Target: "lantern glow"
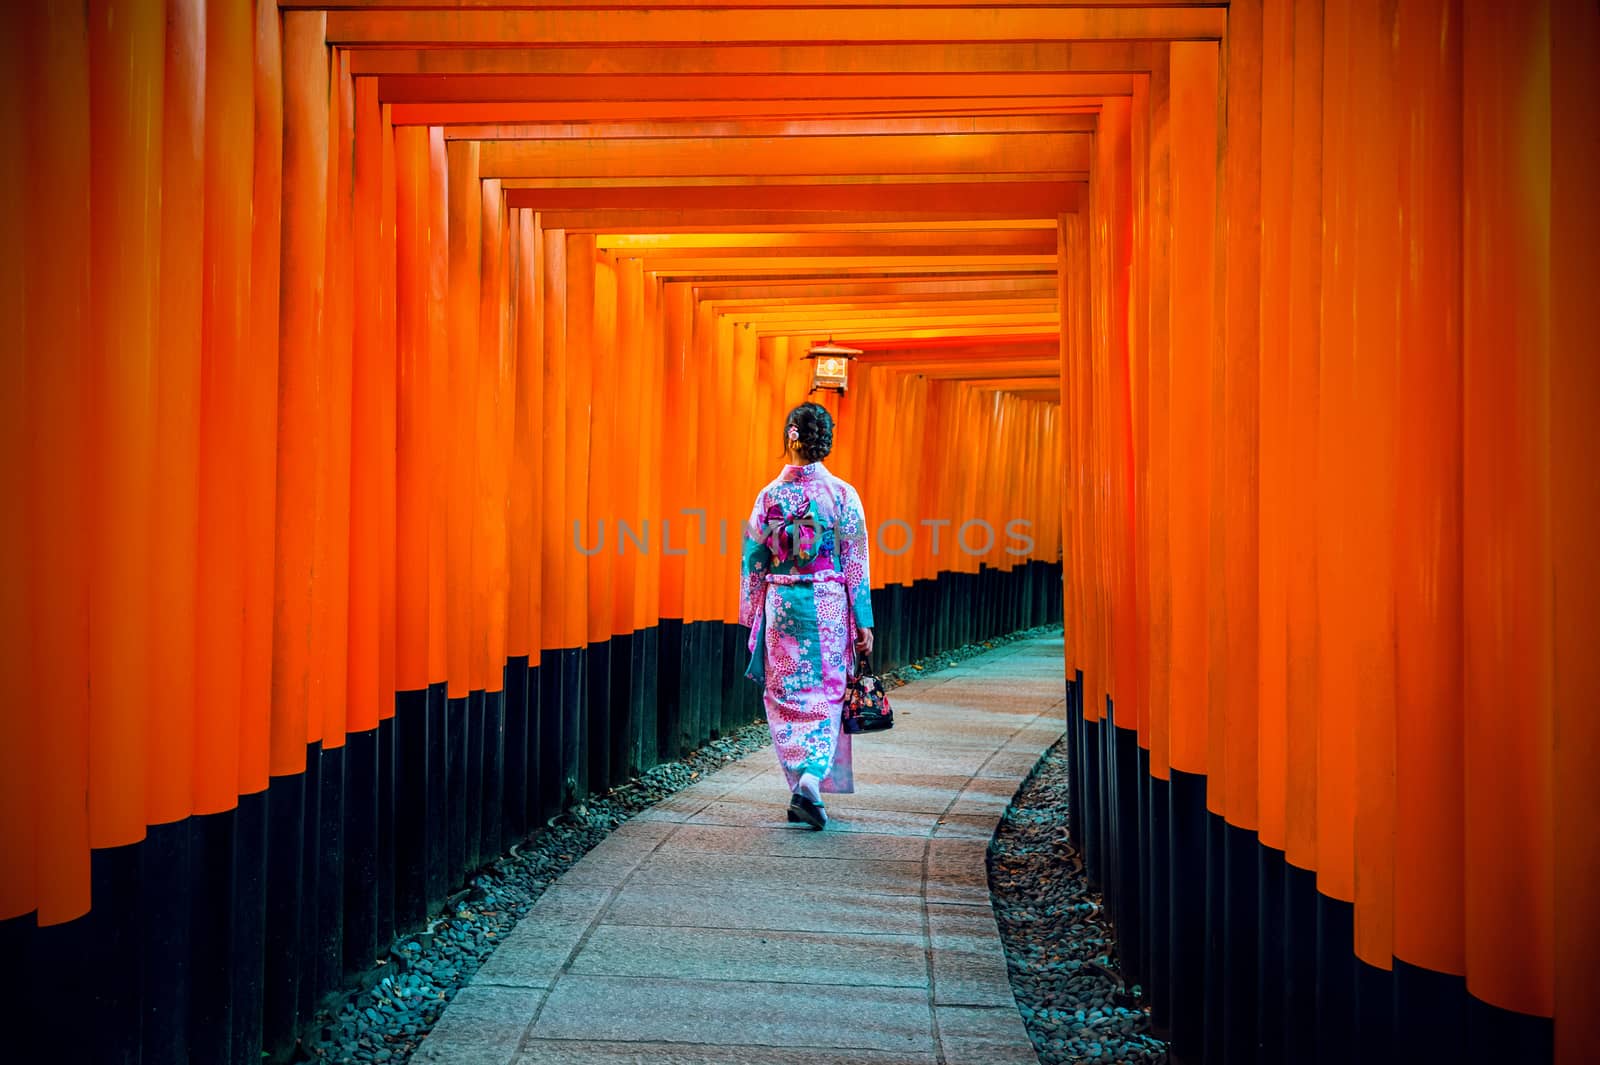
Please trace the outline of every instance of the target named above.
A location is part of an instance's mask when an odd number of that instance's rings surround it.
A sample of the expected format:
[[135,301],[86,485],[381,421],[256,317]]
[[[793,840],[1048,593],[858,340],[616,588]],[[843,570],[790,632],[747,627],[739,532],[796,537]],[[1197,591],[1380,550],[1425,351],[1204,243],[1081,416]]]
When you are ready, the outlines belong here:
[[806,356],[813,361],[813,371],[812,390],[824,389],[843,393],[847,390],[849,361],[863,352],[859,350],[834,344],[830,339],[827,343],[813,346]]
[[841,392],[845,391],[848,381],[848,360],[840,356],[827,356],[814,359],[813,388],[833,389]]

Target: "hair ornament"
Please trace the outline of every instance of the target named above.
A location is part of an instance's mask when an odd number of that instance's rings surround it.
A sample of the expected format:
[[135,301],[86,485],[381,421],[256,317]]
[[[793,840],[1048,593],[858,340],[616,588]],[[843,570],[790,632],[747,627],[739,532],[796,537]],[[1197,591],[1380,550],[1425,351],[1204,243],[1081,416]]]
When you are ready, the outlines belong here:
[[796,442],[799,438],[799,431],[798,426],[791,424],[787,428],[786,437],[791,442]]

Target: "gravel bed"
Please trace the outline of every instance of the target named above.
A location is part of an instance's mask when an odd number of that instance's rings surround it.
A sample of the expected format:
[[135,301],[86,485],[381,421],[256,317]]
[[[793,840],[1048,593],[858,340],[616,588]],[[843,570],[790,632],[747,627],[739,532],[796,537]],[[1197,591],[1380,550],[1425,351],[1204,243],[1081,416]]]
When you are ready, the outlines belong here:
[[1069,796],[1067,747],[1063,739],[1046,752],[1003,816],[989,850],[989,875],[993,904],[1006,954],[1012,989],[1039,1060],[1046,1065],[1099,1062],[1151,1065],[1168,1062],[1166,1044],[1151,1035],[1148,1005],[1138,985],[1125,986],[1116,961],[1114,933],[1102,910],[1100,894],[1088,886],[1080,856],[1068,838],[1067,816]]
[[734,760],[771,743],[766,723],[751,723],[728,736],[709,742],[678,762],[658,765],[640,776],[561,814],[472,876],[468,886],[454,894],[425,930],[397,938],[388,955],[368,976],[374,982],[349,994],[334,1011],[320,1011],[309,1038],[303,1038],[295,1061],[399,1064],[407,1061],[458,990],[466,984],[497,945],[551,884],[622,822]]
[[[549,885],[622,822],[730,762],[771,743],[766,723],[756,722],[706,744],[678,762],[659,765],[636,778],[567,811],[513,846],[510,852],[478,871],[424,930],[399,937],[365,982],[329,1009],[319,1011],[308,1035],[301,1040],[294,1062],[399,1064],[406,1063],[448,1004]],[[936,655],[884,675],[885,688],[896,687],[918,676],[939,671],[992,648],[1022,638],[1059,631],[1059,625],[1010,634]]]

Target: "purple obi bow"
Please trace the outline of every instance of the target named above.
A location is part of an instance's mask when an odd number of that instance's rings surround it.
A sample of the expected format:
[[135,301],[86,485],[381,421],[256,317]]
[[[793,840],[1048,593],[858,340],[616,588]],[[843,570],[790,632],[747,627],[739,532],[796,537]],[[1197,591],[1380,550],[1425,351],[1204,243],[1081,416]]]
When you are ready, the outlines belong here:
[[820,527],[810,512],[810,502],[808,498],[791,514],[786,514],[779,504],[770,504],[763,517],[762,527],[766,535],[766,542],[775,560],[781,562],[792,560],[803,565],[816,557],[820,539]]

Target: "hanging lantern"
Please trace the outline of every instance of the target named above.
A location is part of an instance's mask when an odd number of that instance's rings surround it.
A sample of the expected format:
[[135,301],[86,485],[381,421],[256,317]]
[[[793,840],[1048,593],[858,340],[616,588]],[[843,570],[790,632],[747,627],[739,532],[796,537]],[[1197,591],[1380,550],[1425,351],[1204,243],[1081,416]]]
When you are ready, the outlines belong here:
[[847,390],[849,361],[862,354],[861,350],[837,345],[830,339],[827,343],[812,346],[805,357],[813,361],[813,379],[812,390],[832,390],[842,394]]

